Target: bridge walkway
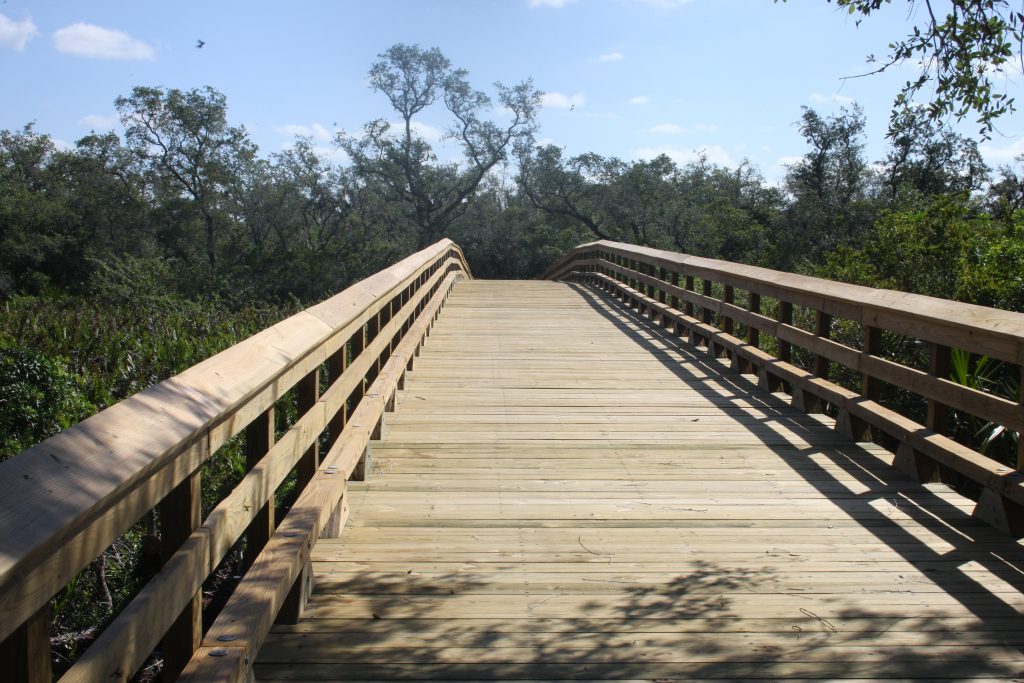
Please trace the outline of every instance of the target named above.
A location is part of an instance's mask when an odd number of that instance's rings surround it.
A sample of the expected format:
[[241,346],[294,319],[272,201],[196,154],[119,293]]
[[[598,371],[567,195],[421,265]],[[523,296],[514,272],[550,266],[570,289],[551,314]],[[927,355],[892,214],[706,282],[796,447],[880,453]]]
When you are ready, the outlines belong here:
[[255,677],[263,681],[799,679],[998,679],[1024,676],[1023,559],[1019,545],[969,517],[974,504],[941,485],[921,486],[889,465],[892,455],[877,446],[855,444],[833,431],[829,417],[805,414],[663,330],[600,292],[559,282],[458,282],[373,449],[369,480],[349,485],[350,517],[340,540],[320,540],[313,553],[316,588],[299,625],[275,627],[258,656]]

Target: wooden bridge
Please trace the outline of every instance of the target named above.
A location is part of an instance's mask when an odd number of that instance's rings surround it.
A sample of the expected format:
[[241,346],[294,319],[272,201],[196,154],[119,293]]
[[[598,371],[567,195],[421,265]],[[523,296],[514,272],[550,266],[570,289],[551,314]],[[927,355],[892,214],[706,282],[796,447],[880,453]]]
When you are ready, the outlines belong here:
[[[986,355],[1018,370],[1024,359],[1024,315],[607,242],[580,246],[551,267],[546,282],[474,281],[458,247],[445,241],[0,465],[0,664],[13,681],[49,681],[49,598],[139,518],[158,508],[166,563],[61,680],[129,680],[155,650],[164,660],[167,679],[215,681],[838,679],[1024,679],[1024,557],[1020,545],[1024,494],[1019,473],[952,439],[953,424],[968,415],[1019,433],[1024,425],[1022,402],[949,380],[953,348]],[[242,434],[251,470],[204,520],[198,503],[200,464]],[[247,571],[212,624],[202,625],[202,584],[244,538]],[[273,493],[296,470],[301,493],[282,520],[273,519]],[[921,400],[920,423],[885,406],[886,384]],[[897,342],[927,349],[927,367],[902,366],[889,351]],[[273,412],[288,400],[299,406],[297,420],[277,434]]]

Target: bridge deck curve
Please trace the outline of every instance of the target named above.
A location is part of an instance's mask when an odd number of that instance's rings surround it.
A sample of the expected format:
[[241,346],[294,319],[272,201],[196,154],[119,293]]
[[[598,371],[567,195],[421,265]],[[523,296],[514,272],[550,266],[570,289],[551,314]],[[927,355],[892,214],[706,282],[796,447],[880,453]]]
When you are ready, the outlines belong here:
[[1024,676],[1024,558],[1019,545],[969,517],[973,504],[941,485],[920,486],[889,465],[892,456],[876,446],[854,444],[831,430],[828,417],[806,415],[652,324],[599,292],[558,282],[459,282],[405,385],[380,442],[374,442],[369,481],[350,486],[351,516],[340,540],[320,540],[313,553],[317,588],[299,625],[275,627],[255,663],[257,681],[781,679],[916,679],[1013,678]]

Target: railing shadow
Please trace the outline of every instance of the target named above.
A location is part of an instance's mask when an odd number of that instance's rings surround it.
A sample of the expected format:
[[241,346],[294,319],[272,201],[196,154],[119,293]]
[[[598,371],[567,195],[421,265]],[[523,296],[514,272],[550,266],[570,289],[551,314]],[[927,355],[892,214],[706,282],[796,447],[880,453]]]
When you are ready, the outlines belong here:
[[[863,590],[863,607],[830,605],[826,596],[793,594],[777,569],[786,558],[767,553],[762,567],[694,557],[676,570],[646,574],[629,570],[628,538],[603,542],[569,534],[555,535],[559,561],[575,563],[590,579],[559,577],[511,556],[485,560],[464,557],[429,563],[415,556],[372,569],[354,549],[343,572],[318,574],[318,588],[299,626],[279,627],[260,655],[255,671],[257,680],[515,680],[863,678],[963,678],[1020,676],[1019,640],[1024,620],[1015,608],[990,591],[963,568],[966,561],[976,563],[1018,590],[1024,587],[1024,562],[1018,546],[852,442],[832,433],[825,448],[790,444],[791,434],[811,440],[824,434],[826,427],[685,344],[659,326],[590,288],[574,286],[584,301],[695,391],[741,414],[756,406],[765,415],[735,423],[761,427],[750,433],[824,497],[852,486],[833,504],[846,525],[865,529],[968,610],[973,619],[942,606],[888,607],[886,596],[907,586]],[[895,499],[901,514],[952,549],[941,553],[888,514]],[[579,523],[598,536],[601,524]],[[499,549],[514,555],[519,542]]]

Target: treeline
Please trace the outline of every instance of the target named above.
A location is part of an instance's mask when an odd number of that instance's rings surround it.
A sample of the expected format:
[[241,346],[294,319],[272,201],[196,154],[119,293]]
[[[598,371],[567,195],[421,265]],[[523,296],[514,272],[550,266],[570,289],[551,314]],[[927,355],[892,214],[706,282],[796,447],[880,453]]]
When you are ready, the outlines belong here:
[[127,136],[92,133],[65,150],[34,128],[0,132],[0,295],[96,296],[121,301],[172,294],[191,299],[218,298],[230,304],[309,302],[328,295],[445,235],[462,245],[480,277],[534,277],[564,249],[589,239],[606,238],[957,299],[1012,309],[1023,308],[1020,209],[1024,190],[1019,172],[1006,167],[994,172],[985,165],[974,142],[941,127],[911,108],[901,118],[902,127],[884,159],[868,160],[864,153],[864,117],[857,107],[827,116],[806,109],[799,123],[808,148],[776,187],[745,161],[733,169],[701,159],[680,166],[666,156],[632,162],[590,153],[567,158],[557,146],[532,147],[536,104],[527,88],[521,89],[522,121],[502,127],[486,122],[496,140],[463,142],[464,153],[476,161],[442,163],[412,125],[394,132],[381,120],[368,124],[362,138],[338,136],[351,161],[337,164],[304,137],[287,150],[261,157],[243,128],[229,126],[224,96],[209,88],[190,92],[140,88],[118,102]]

